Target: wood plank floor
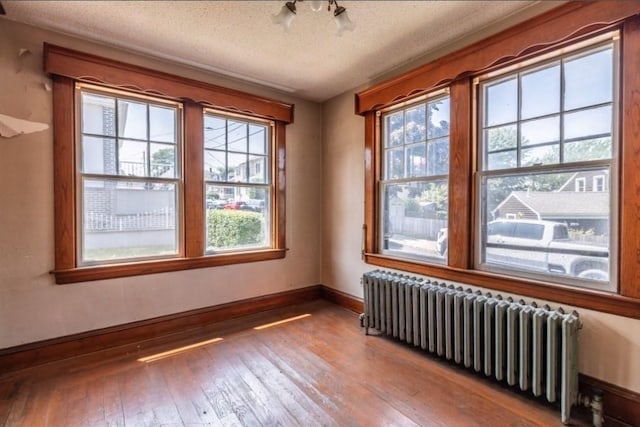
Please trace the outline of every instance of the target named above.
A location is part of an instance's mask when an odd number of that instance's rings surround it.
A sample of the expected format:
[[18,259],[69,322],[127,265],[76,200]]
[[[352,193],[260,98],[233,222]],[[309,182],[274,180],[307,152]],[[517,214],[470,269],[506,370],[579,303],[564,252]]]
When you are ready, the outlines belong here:
[[324,300],[233,320],[126,348],[119,348],[8,375],[0,379],[0,426],[193,426],[210,425],[233,426],[380,426],[561,426],[559,412],[450,364],[387,338],[364,335],[356,315]]

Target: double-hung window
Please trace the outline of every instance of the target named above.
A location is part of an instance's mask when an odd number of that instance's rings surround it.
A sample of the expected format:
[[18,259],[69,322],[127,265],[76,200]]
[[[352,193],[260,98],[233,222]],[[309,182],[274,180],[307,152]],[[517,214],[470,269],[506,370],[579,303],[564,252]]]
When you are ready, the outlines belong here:
[[[364,117],[365,188],[362,260],[370,264],[483,287],[497,293],[515,294],[639,318],[640,282],[638,222],[640,145],[639,135],[640,76],[636,59],[640,56],[640,3],[619,2],[614,9],[608,2],[570,2],[549,12],[541,19],[533,19],[355,94],[356,113]],[[428,95],[447,86],[450,115],[448,174],[430,175],[428,151],[423,172],[418,140],[413,140],[414,130],[420,130],[413,110],[421,104],[438,100]],[[416,226],[427,218],[434,201],[424,187],[445,176],[448,187],[448,225],[436,231]],[[427,148],[431,135],[425,137]]]
[[181,171],[179,158],[181,151],[181,104],[151,97],[140,97],[129,93],[107,90],[95,86],[77,85],[79,112],[78,165],[78,219],[78,257],[81,265],[128,261],[135,259],[176,256],[181,253]]
[[272,136],[272,125],[266,121],[249,120],[245,117],[237,117],[225,115],[208,110],[204,116],[204,160],[206,204],[206,251],[211,252],[270,247],[271,241],[272,220],[271,199],[273,194],[271,170]]
[[442,264],[446,261],[447,243],[449,151],[449,96],[439,91],[425,99],[412,104],[390,109],[382,114],[382,144],[381,149],[382,179],[380,184],[381,216],[379,244],[383,253],[397,256],[422,259]]
[[[477,176],[479,226],[476,265],[482,269],[605,290],[616,290],[615,263],[617,216],[616,198],[618,145],[617,140],[617,87],[618,51],[616,34],[609,34],[591,42],[584,42],[547,56],[543,62],[521,64],[515,69],[498,70],[478,79],[479,169]],[[539,229],[539,235],[517,234],[526,227]],[[586,185],[594,183],[593,193]]]
[[285,196],[286,124],[293,122],[293,105],[236,91],[55,46],[45,44],[45,70],[52,75],[54,116],[55,274],[57,283],[68,283],[285,258]]

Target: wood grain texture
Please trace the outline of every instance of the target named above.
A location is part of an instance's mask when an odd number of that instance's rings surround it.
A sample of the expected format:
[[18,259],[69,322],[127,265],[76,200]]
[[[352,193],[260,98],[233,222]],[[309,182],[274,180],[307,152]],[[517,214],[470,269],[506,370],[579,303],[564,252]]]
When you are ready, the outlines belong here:
[[[128,426],[151,425],[323,425],[330,426],[407,425],[466,425],[561,426],[559,412],[541,402],[514,392],[486,379],[384,337],[365,336],[355,314],[327,302],[318,301],[208,325],[133,349],[117,348],[28,370],[0,379],[0,402],[4,402],[0,420],[4,426],[115,425]],[[175,354],[146,363],[139,359],[174,349]],[[304,314],[308,316],[260,330],[254,328],[271,322],[290,319]],[[581,419],[572,419],[574,426],[588,425]],[[216,343],[197,345],[212,338],[221,338]],[[197,347],[178,351],[188,345]]]
[[185,257],[201,257],[205,252],[205,188],[204,179],[204,119],[202,106],[192,102],[186,102],[184,106],[184,118],[185,128],[183,145],[184,149],[184,167],[181,172],[184,180],[184,227]]
[[482,72],[498,65],[503,65],[515,60],[520,60],[533,54],[541,52],[566,40],[609,27],[630,16],[640,13],[640,2],[632,1],[618,1],[613,2],[570,2],[493,36],[417,68],[402,75],[364,90],[356,94],[357,113],[361,114],[428,91],[436,87],[448,84],[466,74]]
[[377,217],[378,195],[378,179],[379,175],[377,143],[379,136],[377,130],[378,123],[377,122],[376,113],[371,111],[365,115],[364,167],[365,171],[364,193],[365,197],[364,206],[365,210],[364,214],[365,228],[363,231],[364,235],[364,246],[363,251],[366,253],[377,252],[378,246],[376,239]]
[[276,121],[275,130],[275,153],[276,159],[275,163],[276,167],[274,191],[275,193],[272,199],[272,203],[275,202],[274,207],[274,229],[275,234],[274,239],[275,249],[286,250],[286,126],[282,123]]
[[622,161],[620,177],[620,210],[621,214],[620,229],[621,242],[620,247],[620,291],[622,295],[640,299],[640,240],[636,237],[640,235],[640,172],[640,116],[640,73],[638,67],[640,55],[640,18],[636,18],[625,22],[623,33],[622,56],[622,107],[620,112],[622,116],[621,147],[622,155]]
[[112,87],[180,100],[189,100],[215,108],[233,112],[246,113],[287,123],[293,123],[293,105],[286,103],[194,80],[85,53],[46,43],[44,49],[44,68],[47,73],[69,77],[76,80],[104,84]]
[[68,269],[76,266],[75,216],[75,174],[76,168],[74,143],[75,139],[74,108],[75,104],[74,91],[74,80],[65,77],[55,76],[53,80],[52,94],[53,98],[54,169],[54,223],[56,247],[55,256],[55,269]]
[[0,377],[8,372],[16,371],[64,359],[76,357],[120,346],[128,346],[135,349],[141,342],[164,336],[167,336],[220,321],[318,299],[322,295],[319,285],[300,289],[278,293],[210,307],[102,329],[4,349],[0,349]]
[[285,249],[268,249],[257,251],[188,258],[179,258],[156,261],[150,261],[75,268],[70,269],[53,271],[57,284],[66,284],[82,282],[160,273],[200,268],[214,267],[235,264],[273,260],[285,258],[286,253]]
[[448,239],[448,246],[456,249],[448,252],[448,265],[455,268],[470,268],[472,250],[471,246],[472,236],[472,213],[471,190],[472,186],[471,167],[472,161],[471,118],[472,114],[471,79],[464,79],[453,83],[450,87],[450,107],[451,122],[450,131],[450,153]]

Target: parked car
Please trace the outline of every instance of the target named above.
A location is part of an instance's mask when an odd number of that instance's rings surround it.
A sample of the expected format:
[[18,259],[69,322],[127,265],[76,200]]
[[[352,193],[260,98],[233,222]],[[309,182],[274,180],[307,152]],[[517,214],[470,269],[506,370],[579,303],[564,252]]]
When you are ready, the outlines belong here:
[[[605,281],[609,280],[609,251],[607,247],[587,244],[570,240],[567,225],[559,222],[539,220],[521,220],[501,219],[487,223],[485,262],[490,265],[507,267],[565,275],[574,277]],[[436,246],[440,254],[444,255],[448,249],[447,229],[443,228],[438,234]]]
[[207,209],[223,209],[227,203],[227,202],[222,200],[216,199],[207,199],[206,201],[206,205]]
[[227,203],[224,207],[224,209],[233,210],[242,210],[253,211],[253,210],[249,204],[246,203],[248,202],[242,201],[234,201]]

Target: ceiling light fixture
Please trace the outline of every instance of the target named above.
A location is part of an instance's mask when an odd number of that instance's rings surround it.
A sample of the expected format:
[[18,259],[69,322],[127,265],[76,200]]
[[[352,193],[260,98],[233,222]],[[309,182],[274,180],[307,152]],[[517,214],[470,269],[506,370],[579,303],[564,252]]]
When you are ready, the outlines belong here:
[[[334,10],[333,13],[337,28],[337,35],[340,36],[345,31],[353,31],[356,25],[349,19],[346,8],[338,5],[337,0],[327,0],[328,4],[327,10],[331,12],[331,7],[334,6]],[[289,31],[291,24],[297,13],[296,7],[296,3],[304,0],[287,1],[282,7],[280,11],[277,15],[272,15],[272,20],[274,24],[282,26],[285,32]],[[320,11],[324,2],[323,0],[311,0],[311,9],[315,12]]]

